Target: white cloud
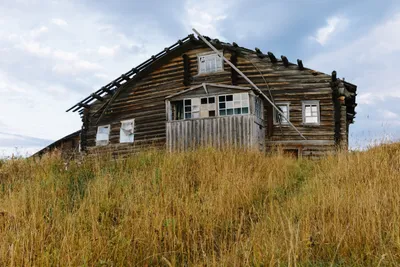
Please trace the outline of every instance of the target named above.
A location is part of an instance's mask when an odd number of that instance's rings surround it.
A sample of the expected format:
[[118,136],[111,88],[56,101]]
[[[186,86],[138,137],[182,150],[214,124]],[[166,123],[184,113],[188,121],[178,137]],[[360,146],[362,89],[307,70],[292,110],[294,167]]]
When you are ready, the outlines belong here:
[[61,27],[69,25],[68,24],[65,20],[58,18],[53,18],[52,20],[51,18],[51,23]]
[[93,75],[98,78],[100,78],[106,80],[111,80],[112,78],[108,75],[104,73],[97,73]]
[[121,46],[117,45],[112,47],[100,46],[98,50],[98,54],[102,56],[114,56],[116,54],[120,47]]
[[348,20],[346,18],[338,16],[334,16],[329,18],[328,18],[325,26],[318,29],[315,35],[315,36],[310,37],[313,39],[319,43],[319,44],[324,45],[330,40],[333,35],[339,31],[343,30],[348,24]]
[[374,94],[370,93],[364,93],[360,94],[357,98],[358,103],[361,104],[372,104],[376,101],[373,100],[376,100],[376,96]]
[[48,28],[45,26],[41,26],[41,27],[34,29],[30,31],[30,35],[34,38],[38,37],[39,36],[44,33],[48,32]]
[[103,68],[99,65],[85,60],[76,60],[72,62],[63,62],[57,63],[53,66],[52,71],[59,74],[70,75],[76,75],[80,73],[83,73],[97,71],[102,69]]
[[400,78],[397,64],[400,60],[400,12],[383,21],[362,35],[353,40],[349,39],[349,35],[335,37],[335,46],[327,47],[323,53],[315,55],[311,60],[304,60],[310,68],[317,69],[329,74],[333,69],[338,72],[339,77],[346,77],[346,80],[357,85],[357,96],[356,100],[359,104],[356,109],[357,113],[355,123],[350,129],[352,144],[363,138],[371,139],[372,138],[381,139],[389,133],[394,133],[393,138],[399,138],[400,113],[396,109],[397,107],[394,101],[388,102],[392,99],[397,99],[400,95]]
[[222,35],[221,26],[222,22],[228,17],[228,10],[232,3],[228,3],[224,1],[218,0],[209,0],[201,1],[187,0],[185,4],[185,11],[186,13],[183,19],[183,24],[187,29],[187,31],[192,32],[192,28],[194,28],[200,32],[201,34],[209,36],[213,38],[219,38],[224,39]]
[[338,38],[336,42],[337,46],[333,47],[331,51],[318,54],[313,58],[308,61],[311,68],[321,70],[328,73],[335,69],[338,73],[339,77],[345,76],[349,81],[358,85],[359,99],[365,103],[373,102],[373,98],[381,98],[387,96],[400,96],[400,79],[397,64],[400,60],[400,12],[382,23],[376,26],[364,35],[352,41]]
[[24,51],[34,55],[39,56],[41,57],[50,55],[52,50],[50,47],[41,44],[41,43],[34,41],[23,41],[22,44],[17,45],[18,48],[18,46]]
[[58,49],[54,51],[53,52],[53,56],[57,59],[65,61],[74,61],[78,60],[78,57],[76,53],[67,52],[59,49]]
[[399,115],[389,110],[383,109],[385,110],[380,110],[381,114],[383,115],[383,119],[387,120],[391,120],[398,119],[399,117]]

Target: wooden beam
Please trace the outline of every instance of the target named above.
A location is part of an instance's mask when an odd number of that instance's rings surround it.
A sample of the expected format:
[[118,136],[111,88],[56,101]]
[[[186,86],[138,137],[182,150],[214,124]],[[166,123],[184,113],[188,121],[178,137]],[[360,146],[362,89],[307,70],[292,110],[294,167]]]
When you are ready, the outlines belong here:
[[127,81],[131,80],[130,79],[129,76],[125,75],[127,74],[123,74],[122,73],[121,78]]
[[289,62],[286,56],[282,55],[281,58],[283,63],[285,67],[288,67],[289,66]]
[[90,105],[82,103],[78,103],[79,108],[80,107],[89,108],[90,106]]
[[102,102],[104,101],[104,98],[99,95],[92,93],[91,96],[96,99]]
[[256,47],[255,49],[256,53],[259,58],[264,58],[265,56],[260,49]]
[[300,70],[303,70],[304,68],[302,61],[303,60],[297,59],[298,66]]
[[337,79],[337,73],[338,72],[334,71],[332,73],[332,82],[335,82]]
[[197,30],[193,28],[193,30],[206,45],[208,46],[221,58],[249,83],[255,90],[257,92],[266,100],[267,100],[269,104],[273,106],[277,112],[281,115],[283,119],[285,119],[292,128],[305,140],[306,140],[306,138],[290,121],[287,117],[265,94],[262,90],[258,88],[258,86],[251,81],[246,75],[235,66],[227,59],[224,57],[223,53],[219,51],[202,36]]
[[183,66],[184,72],[183,79],[183,83],[185,86],[189,86],[190,84],[191,77],[190,72],[190,60],[187,54],[183,54],[185,55],[182,55],[183,61]]
[[[232,67],[231,70],[231,79],[232,85],[237,85],[238,83],[238,78],[239,80],[238,74]],[[230,60],[234,66],[237,66],[237,62],[238,60],[237,54],[236,52],[232,52],[230,59]]]
[[102,90],[108,94],[111,95],[115,94],[113,93],[115,92],[111,90],[106,87],[102,87]]
[[273,53],[272,52],[268,52],[268,56],[270,59],[272,63],[276,63],[277,61],[277,60]]

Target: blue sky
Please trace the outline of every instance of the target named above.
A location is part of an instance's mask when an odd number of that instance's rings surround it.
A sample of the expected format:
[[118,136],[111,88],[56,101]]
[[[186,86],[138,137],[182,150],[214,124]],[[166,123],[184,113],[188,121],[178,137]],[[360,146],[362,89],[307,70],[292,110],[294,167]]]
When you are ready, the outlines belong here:
[[220,0],[140,1],[117,0],[111,1],[43,0],[16,0],[3,2],[0,9],[0,156],[11,155],[17,146],[19,154],[30,153],[80,128],[81,122],[78,113],[65,113],[66,109],[113,79],[190,33],[192,27],[197,28],[202,34],[251,48],[259,47],[263,52],[272,51],[276,56],[285,55],[293,62],[300,57],[306,67],[329,73],[336,69],[338,76],[358,85],[358,104],[356,121],[350,128],[351,147],[357,148],[378,140],[389,139],[397,141],[400,137],[400,79],[398,63],[400,59],[400,1],[291,0],[269,1]]

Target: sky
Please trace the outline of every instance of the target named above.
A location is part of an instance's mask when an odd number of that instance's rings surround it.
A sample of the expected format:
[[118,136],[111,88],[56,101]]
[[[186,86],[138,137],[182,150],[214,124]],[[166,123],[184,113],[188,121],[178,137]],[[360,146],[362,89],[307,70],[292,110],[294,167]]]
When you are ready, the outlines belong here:
[[98,0],[3,0],[0,6],[0,158],[14,154],[28,155],[61,138],[79,129],[81,125],[79,114],[64,111],[80,100],[143,61],[191,33],[192,26],[205,35],[253,49],[258,46],[263,52],[272,51],[276,56],[285,55],[292,63],[301,58],[305,67],[330,74],[334,69],[339,77],[357,85],[358,92],[355,124],[350,126],[350,147],[356,149],[384,140],[400,140],[400,74],[398,64],[400,60],[400,1],[382,0],[378,1],[318,0],[213,0],[196,1],[192,0],[147,1],[123,0],[104,1]]

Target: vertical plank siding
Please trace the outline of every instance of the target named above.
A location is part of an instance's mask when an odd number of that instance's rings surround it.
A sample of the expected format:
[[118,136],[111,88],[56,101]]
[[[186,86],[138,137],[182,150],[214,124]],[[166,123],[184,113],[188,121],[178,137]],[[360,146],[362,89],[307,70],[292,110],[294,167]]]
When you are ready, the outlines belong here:
[[[256,119],[254,115],[238,115],[236,116],[231,116],[211,118],[206,118],[193,120],[171,121],[166,123],[166,131],[167,135],[166,139],[168,140],[167,147],[168,151],[181,151],[193,149],[202,146],[202,147],[207,146],[219,148],[230,147],[256,149],[260,149],[258,141],[258,126],[255,122]],[[213,129],[221,129],[218,131]]]
[[[307,142],[303,142],[298,134],[292,129],[288,127],[282,127],[282,133],[278,125],[271,126],[272,132],[267,133],[264,127],[261,132],[259,127],[251,116],[235,116],[212,119],[188,120],[177,122],[166,122],[165,97],[205,82],[232,85],[232,75],[230,67],[225,63],[223,72],[206,75],[198,75],[197,54],[211,50],[200,45],[194,45],[191,49],[184,51],[178,56],[171,58],[163,65],[152,71],[139,80],[127,82],[120,94],[109,106],[106,113],[98,123],[97,121],[104,107],[104,102],[97,101],[91,105],[86,122],[85,137],[89,152],[110,151],[115,154],[131,153],[150,146],[175,150],[180,150],[199,145],[210,145],[220,147],[228,143],[241,147],[265,146],[267,150],[277,145],[300,148],[302,155],[317,154],[324,154],[333,152],[335,148],[334,129],[335,125],[330,76],[306,69],[300,70],[297,65],[291,64],[287,66],[281,61],[272,64],[268,57],[261,58],[256,55],[245,50],[234,54],[237,67],[268,95],[272,95],[275,102],[290,102],[290,121],[307,137]],[[310,127],[302,124],[302,100],[320,100],[321,126]],[[135,142],[131,144],[119,144],[120,120],[135,118]],[[110,145],[103,147],[97,147],[95,142],[97,125],[111,124]],[[234,76],[234,83],[239,86],[249,86],[242,78]],[[270,115],[266,103],[264,103],[265,122]],[[232,53],[225,48],[224,54],[227,58],[231,58]],[[342,129],[342,135],[347,136],[346,125]],[[259,138],[260,133],[264,134],[264,138]],[[342,116],[346,116],[345,111]]]

